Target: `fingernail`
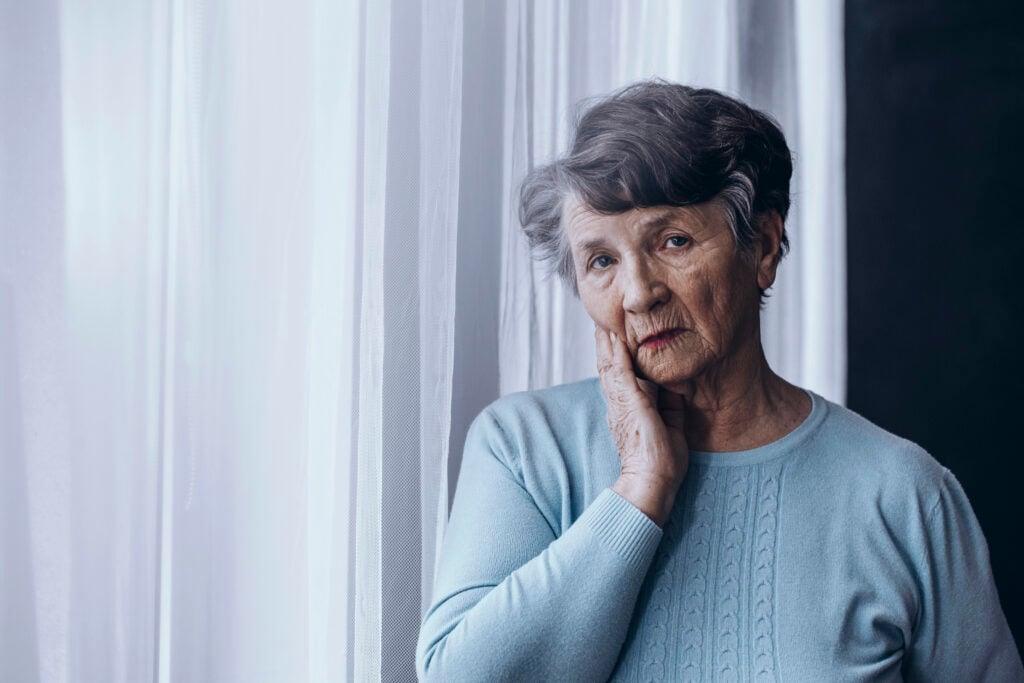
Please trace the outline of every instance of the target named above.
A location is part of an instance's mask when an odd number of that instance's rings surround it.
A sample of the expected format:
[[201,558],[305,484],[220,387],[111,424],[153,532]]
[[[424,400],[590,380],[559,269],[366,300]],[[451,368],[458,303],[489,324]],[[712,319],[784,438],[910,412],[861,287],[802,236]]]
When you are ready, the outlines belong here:
[[615,332],[610,332],[610,336],[612,341],[615,342],[617,342],[617,336]]

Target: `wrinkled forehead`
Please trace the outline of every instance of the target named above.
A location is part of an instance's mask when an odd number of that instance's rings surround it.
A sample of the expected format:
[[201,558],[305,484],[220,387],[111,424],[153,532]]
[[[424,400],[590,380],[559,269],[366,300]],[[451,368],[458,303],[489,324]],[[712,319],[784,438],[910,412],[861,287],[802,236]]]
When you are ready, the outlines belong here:
[[609,238],[619,235],[623,236],[640,234],[670,225],[681,225],[693,231],[702,230],[720,217],[720,208],[713,202],[683,206],[668,206],[638,207],[621,213],[609,214],[598,212],[581,200],[578,196],[570,194],[563,201],[561,219],[563,231],[571,246],[598,238]]

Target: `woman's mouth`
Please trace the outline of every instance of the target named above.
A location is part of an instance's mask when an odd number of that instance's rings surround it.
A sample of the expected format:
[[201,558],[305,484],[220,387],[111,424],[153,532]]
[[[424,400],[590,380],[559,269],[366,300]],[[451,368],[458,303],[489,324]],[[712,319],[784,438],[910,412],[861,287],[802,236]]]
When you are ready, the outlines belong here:
[[669,344],[677,337],[685,331],[680,328],[673,328],[648,337],[640,344],[641,348],[652,350],[656,350]]

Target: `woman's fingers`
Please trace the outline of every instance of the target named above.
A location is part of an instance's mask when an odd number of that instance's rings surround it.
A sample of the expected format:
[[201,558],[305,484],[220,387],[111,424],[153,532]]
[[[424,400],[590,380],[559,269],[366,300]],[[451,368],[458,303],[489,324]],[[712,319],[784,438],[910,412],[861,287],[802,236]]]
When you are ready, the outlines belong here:
[[[656,510],[652,519],[665,519],[687,470],[687,451],[683,431],[670,426],[658,412],[660,388],[655,384],[637,378],[629,350],[624,340],[612,332],[596,327],[595,338],[601,387],[607,406],[606,421],[620,458],[620,477],[614,490],[642,510]],[[681,397],[668,398],[667,406],[670,411],[678,409]],[[649,505],[652,494],[657,502]]]
[[628,394],[621,377],[621,372],[616,366],[613,345],[609,332],[597,326],[595,330],[598,372],[603,393],[610,405],[621,405],[628,401]]
[[640,408],[647,410],[654,406],[667,425],[682,429],[684,422],[684,400],[682,396],[660,388],[656,384],[638,378],[633,369],[633,359],[624,340],[614,332],[595,326],[595,341],[597,356],[598,372],[603,391],[607,399],[623,407]]
[[646,387],[633,372],[633,358],[623,338],[612,332],[598,328],[595,331],[597,346],[597,371],[601,381],[601,388],[605,397],[617,410],[612,413],[612,417],[618,412],[624,411],[630,413],[653,413],[652,409],[656,403],[656,386]]
[[610,338],[607,332],[599,326],[595,326],[595,344],[597,359],[597,363],[599,375],[603,377],[606,372],[611,368],[612,362],[612,351]]
[[625,341],[620,338],[613,332],[610,333],[612,347],[613,359],[615,366],[625,375],[631,378],[635,381],[635,377],[632,367],[632,359],[626,346]]
[[602,390],[607,399],[622,393],[614,376],[614,366],[612,345],[609,334],[600,327],[595,326],[595,343],[597,359],[597,369]]

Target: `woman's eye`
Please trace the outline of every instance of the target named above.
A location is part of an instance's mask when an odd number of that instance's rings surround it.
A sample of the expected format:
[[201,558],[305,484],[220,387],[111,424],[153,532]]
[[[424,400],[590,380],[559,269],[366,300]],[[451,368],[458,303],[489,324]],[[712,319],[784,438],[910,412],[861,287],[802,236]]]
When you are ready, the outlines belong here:
[[613,262],[610,256],[605,255],[601,255],[594,258],[591,262],[591,267],[598,270],[608,268]]
[[672,247],[676,248],[685,246],[690,241],[685,236],[678,235],[669,237],[666,241],[666,245]]

